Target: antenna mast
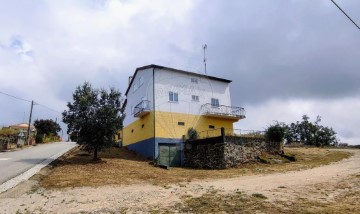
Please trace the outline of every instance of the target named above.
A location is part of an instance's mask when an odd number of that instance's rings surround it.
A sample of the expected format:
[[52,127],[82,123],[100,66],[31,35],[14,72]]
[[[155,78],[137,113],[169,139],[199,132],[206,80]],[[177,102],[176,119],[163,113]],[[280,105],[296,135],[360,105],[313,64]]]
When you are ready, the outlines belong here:
[[203,59],[205,70],[205,74],[207,74],[206,69],[206,61],[207,61],[206,57],[206,53],[207,45],[206,44],[202,46],[202,47],[204,51],[204,59]]

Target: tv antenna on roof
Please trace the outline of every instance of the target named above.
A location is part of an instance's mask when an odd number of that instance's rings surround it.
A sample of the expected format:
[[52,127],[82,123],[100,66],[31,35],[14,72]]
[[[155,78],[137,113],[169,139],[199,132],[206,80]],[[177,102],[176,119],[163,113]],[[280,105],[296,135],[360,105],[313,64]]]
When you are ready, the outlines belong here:
[[205,43],[202,47],[204,51],[204,59],[203,60],[205,68],[205,74],[207,74],[206,69],[206,60],[207,62],[206,56],[206,52],[207,46]]

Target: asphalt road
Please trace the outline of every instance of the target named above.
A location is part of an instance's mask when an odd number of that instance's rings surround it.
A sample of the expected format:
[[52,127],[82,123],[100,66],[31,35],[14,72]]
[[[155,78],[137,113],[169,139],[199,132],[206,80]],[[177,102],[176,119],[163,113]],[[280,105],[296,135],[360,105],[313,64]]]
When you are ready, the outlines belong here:
[[20,150],[11,152],[6,152],[0,153],[0,185],[9,180],[19,175],[28,170],[47,159],[61,152],[65,153],[66,152],[75,146],[76,142],[56,142],[58,143],[45,144],[41,144]]

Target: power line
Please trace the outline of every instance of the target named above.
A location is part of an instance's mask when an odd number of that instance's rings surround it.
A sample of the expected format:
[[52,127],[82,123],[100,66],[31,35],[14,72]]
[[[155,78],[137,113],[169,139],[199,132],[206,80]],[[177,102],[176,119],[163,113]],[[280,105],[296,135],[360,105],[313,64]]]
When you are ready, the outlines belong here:
[[28,100],[21,98],[17,97],[13,95],[8,94],[0,91],[0,93],[13,98],[24,101],[32,103],[30,102],[32,101]]
[[50,110],[57,113],[62,114],[62,113],[58,111],[44,105],[39,103],[35,103],[38,105],[48,109],[49,110]]
[[[3,92],[0,91],[0,93],[13,98],[16,99],[23,101],[25,101],[31,103],[32,101],[18,97],[15,96],[7,93]],[[45,105],[35,102],[34,101],[34,105],[38,105],[43,107],[54,112],[61,114],[62,113],[49,107]]]
[[345,11],[341,9],[339,5],[333,0],[331,0],[338,8],[338,9],[344,13],[345,15],[345,17],[346,15],[348,19],[360,30],[360,27],[347,15]]

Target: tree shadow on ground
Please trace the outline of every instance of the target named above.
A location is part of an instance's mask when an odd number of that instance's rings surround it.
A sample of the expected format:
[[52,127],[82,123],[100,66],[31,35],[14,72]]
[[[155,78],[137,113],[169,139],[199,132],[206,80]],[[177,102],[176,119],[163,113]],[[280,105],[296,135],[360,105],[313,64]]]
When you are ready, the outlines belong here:
[[56,166],[63,165],[77,165],[98,164],[102,164],[107,163],[107,161],[116,159],[121,160],[127,160],[139,162],[149,162],[149,160],[142,156],[132,151],[130,151],[125,148],[120,148],[113,147],[102,150],[98,154],[99,160],[93,160],[93,154],[92,152],[88,152],[80,149],[77,149],[66,156],[62,157],[55,161],[52,165]]

